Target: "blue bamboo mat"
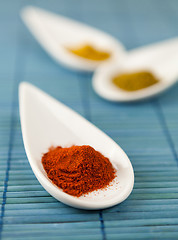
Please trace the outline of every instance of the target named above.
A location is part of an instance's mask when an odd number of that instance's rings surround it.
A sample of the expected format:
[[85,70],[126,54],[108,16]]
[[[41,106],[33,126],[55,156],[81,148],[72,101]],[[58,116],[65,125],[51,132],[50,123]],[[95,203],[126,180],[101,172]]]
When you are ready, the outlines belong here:
[[[22,7],[28,4],[35,5],[84,22],[108,32],[123,42],[127,49],[129,49],[173,37],[178,36],[178,0],[153,0],[149,1],[139,0],[56,0],[20,1],[0,0],[0,7],[0,208],[0,239],[5,240],[18,240],[22,239],[33,240],[47,239],[72,240],[94,239],[99,240],[134,239],[178,239],[178,84],[163,95],[145,102],[123,104],[107,102],[96,95],[91,86],[91,74],[70,71],[54,63],[51,59],[41,48],[28,31],[19,18],[19,12]],[[30,167],[24,150],[21,133],[18,109],[18,84],[22,81],[31,82],[67,105],[85,117],[109,135],[126,151],[132,162],[135,172],[135,184],[133,192],[126,201],[112,208],[101,211],[83,211],[69,207],[57,201],[46,192],[37,181]]]

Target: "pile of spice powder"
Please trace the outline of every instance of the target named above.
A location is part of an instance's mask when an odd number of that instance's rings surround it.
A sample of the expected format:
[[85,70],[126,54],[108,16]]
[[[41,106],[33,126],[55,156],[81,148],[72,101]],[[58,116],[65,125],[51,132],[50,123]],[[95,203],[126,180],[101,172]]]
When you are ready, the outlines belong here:
[[102,61],[107,59],[112,55],[108,52],[107,52],[95,49],[94,47],[88,44],[89,45],[84,45],[80,47],[76,48],[68,48],[69,51],[74,54],[80,57],[85,58],[91,60],[98,61]]
[[113,81],[114,85],[126,91],[134,91],[146,88],[155,84],[159,82],[159,81],[151,72],[145,71],[140,72],[128,73],[120,74],[112,78],[112,83]]
[[45,170],[48,176],[51,181],[65,192],[69,194],[74,196],[79,197],[84,194],[100,189],[105,188],[115,177],[115,170],[112,165],[108,158],[105,157],[99,152],[90,146],[86,145],[81,146],[73,146],[68,148],[56,147],[51,147],[47,153],[42,156],[42,163]]

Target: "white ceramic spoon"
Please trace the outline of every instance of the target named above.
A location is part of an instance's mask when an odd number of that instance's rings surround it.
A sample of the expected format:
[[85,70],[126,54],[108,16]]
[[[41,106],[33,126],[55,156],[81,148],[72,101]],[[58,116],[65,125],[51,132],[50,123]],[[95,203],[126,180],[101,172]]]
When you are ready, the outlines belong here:
[[[21,123],[23,139],[27,156],[34,173],[41,184],[53,197],[62,202],[71,206],[83,209],[101,209],[113,206],[125,200],[132,191],[134,182],[134,174],[132,166],[127,156],[121,148],[109,137],[93,125],[78,114],[64,105],[30,84],[25,82],[20,84],[19,90],[20,112]],[[50,146],[58,146],[69,147],[73,145],[89,145],[101,152],[104,156],[108,157],[117,171],[117,175],[111,186],[106,189],[92,192],[86,196],[74,197],[65,193],[49,180],[41,162],[41,158],[43,153],[47,152]]]
[[[169,40],[159,43],[153,44],[149,46],[143,47],[130,51],[122,63],[113,62],[113,63],[104,64],[97,69],[93,77],[93,86],[96,92],[102,97],[108,100],[114,101],[118,101],[122,102],[139,100],[154,96],[164,91],[170,87],[177,82],[178,76],[178,38]],[[159,83],[144,89],[132,92],[123,91],[114,85],[111,80],[114,76],[120,73],[127,72],[125,73],[141,71],[143,70],[147,70],[153,73],[160,81]]]
[[102,50],[107,51],[112,53],[112,57],[104,61],[110,61],[114,59],[122,59],[125,51],[123,45],[118,41],[108,34],[96,29],[76,21],[49,12],[36,7],[29,7],[24,8],[21,13],[21,17],[34,36],[48,53],[57,61],[71,68],[81,70],[91,71],[95,69],[102,61],[94,61],[85,59],[75,55],[69,52],[66,47],[74,48],[87,43],[91,44],[92,46]]

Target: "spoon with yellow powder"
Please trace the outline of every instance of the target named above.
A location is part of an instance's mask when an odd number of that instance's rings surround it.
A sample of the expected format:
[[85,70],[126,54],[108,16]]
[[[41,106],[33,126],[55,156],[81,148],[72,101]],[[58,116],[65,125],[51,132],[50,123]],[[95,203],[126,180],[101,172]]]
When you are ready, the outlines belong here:
[[21,14],[22,19],[33,35],[37,39],[40,44],[48,53],[54,60],[70,68],[78,70],[88,71],[92,71],[96,69],[100,64],[104,62],[108,62],[116,59],[118,60],[123,58],[125,51],[123,45],[117,40],[108,34],[99,30],[74,20],[58,15],[42,9],[35,7],[29,6],[22,9]]
[[93,78],[93,86],[96,92],[102,97],[108,100],[115,101],[134,101],[152,97],[166,90],[178,81],[178,38],[169,40],[136,49],[129,52],[123,61],[119,63],[115,62],[101,65],[96,71]]

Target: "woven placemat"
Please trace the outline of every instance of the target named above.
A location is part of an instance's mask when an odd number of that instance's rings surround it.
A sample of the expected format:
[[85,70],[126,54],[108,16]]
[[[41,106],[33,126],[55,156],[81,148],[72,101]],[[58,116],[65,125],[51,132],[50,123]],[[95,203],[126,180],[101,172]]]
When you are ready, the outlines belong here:
[[[30,240],[39,239],[55,239],[70,240],[97,239],[101,240],[114,239],[178,239],[178,108],[178,89],[177,85],[161,96],[144,102],[123,104],[107,102],[96,95],[91,86],[92,74],[75,72],[66,69],[52,61],[50,57],[46,54],[28,31],[19,18],[19,10],[27,4],[33,4],[82,21],[109,32],[122,41],[128,49],[176,36],[177,32],[178,12],[178,2],[166,0],[149,1],[133,0],[71,1],[62,0],[42,1],[8,1],[0,1],[0,29],[3,33],[0,38],[0,202],[1,206],[0,235],[2,240],[11,239],[15,240],[24,239]],[[128,155],[133,165],[135,173],[135,184],[133,192],[126,201],[114,207],[101,211],[85,211],[69,207],[57,201],[46,192],[37,181],[29,165],[24,149],[21,133],[18,108],[18,86],[21,81],[28,81],[45,91],[82,115],[114,139],[124,150]]]

